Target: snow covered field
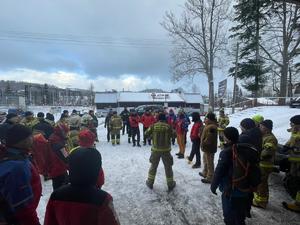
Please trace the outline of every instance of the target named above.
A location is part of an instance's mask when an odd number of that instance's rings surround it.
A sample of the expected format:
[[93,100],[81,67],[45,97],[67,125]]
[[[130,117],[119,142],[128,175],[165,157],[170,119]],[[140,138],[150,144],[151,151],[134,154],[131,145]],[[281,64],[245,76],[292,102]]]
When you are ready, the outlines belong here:
[[[177,183],[176,188],[168,194],[162,162],[159,166],[157,175],[153,190],[149,190],[145,184],[149,166],[150,146],[134,147],[127,143],[127,135],[121,136],[121,146],[112,147],[111,144],[106,142],[106,130],[101,124],[98,130],[100,141],[96,146],[102,155],[105,174],[105,186],[102,188],[113,195],[115,207],[122,225],[210,225],[223,224],[220,193],[219,191],[217,196],[211,194],[209,185],[201,183],[198,173],[201,169],[192,169],[185,159],[178,159],[174,156],[174,176]],[[290,201],[292,200],[286,193],[282,184],[283,174],[272,174],[270,184],[270,201],[266,210],[258,209],[254,208],[252,212],[253,219],[247,220],[247,224],[257,225],[272,224],[272,225],[283,224],[291,225],[296,224],[300,224],[300,215],[284,210],[281,206],[281,201]],[[285,107],[271,106],[273,107],[260,107],[239,112],[230,116],[230,126],[239,127],[239,122],[244,118],[251,117],[258,112],[267,119],[272,119],[274,123],[274,132],[280,143],[284,143],[289,138],[289,134],[286,130],[289,126],[289,119],[292,115],[300,114],[300,109],[292,109]],[[42,223],[48,198],[52,191],[51,181],[43,182],[43,195],[38,210],[41,221]],[[191,144],[189,140],[186,149],[187,154],[190,154]],[[178,147],[176,144],[172,151],[173,156],[178,152]],[[216,154],[215,162],[218,158],[218,154]]]

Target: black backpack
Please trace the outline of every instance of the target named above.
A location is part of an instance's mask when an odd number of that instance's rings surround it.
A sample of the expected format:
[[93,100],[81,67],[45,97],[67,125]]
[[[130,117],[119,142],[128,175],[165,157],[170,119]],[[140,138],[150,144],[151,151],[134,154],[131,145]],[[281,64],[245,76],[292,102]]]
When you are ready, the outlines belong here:
[[243,192],[254,192],[261,181],[261,174],[259,166],[259,153],[256,148],[249,144],[245,143],[240,143],[232,146],[232,159],[233,163],[232,182],[232,189],[236,188]]

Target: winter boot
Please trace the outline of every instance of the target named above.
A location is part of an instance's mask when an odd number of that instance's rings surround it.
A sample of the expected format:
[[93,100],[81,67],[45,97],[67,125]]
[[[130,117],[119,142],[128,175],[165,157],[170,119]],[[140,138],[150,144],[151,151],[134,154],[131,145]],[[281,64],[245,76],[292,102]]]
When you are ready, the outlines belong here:
[[199,168],[201,168],[201,165],[199,164],[195,164],[191,167],[194,169]]
[[180,152],[175,154],[176,156],[177,154],[177,156],[181,154]]
[[191,164],[192,162],[189,157],[189,156],[186,157],[188,164]]
[[140,143],[138,141],[137,146],[137,147],[141,147]]
[[135,141],[134,143],[133,141],[133,147],[137,146],[136,145]]
[[174,180],[172,183],[168,185],[168,190],[169,192],[173,190],[175,188],[176,184],[176,183]]
[[204,178],[206,178],[205,174],[201,172],[199,172],[199,175]]
[[178,159],[183,159],[184,158],[184,154],[179,153],[181,154],[178,155]]
[[300,213],[300,206],[296,205],[298,204],[292,203],[282,202],[283,207],[288,210],[295,212]]
[[129,137],[128,139],[128,143],[131,143],[131,139]]
[[149,189],[153,189],[153,183],[147,180],[146,181],[146,185]]
[[212,182],[206,178],[202,178],[204,179],[201,179],[201,182],[206,184],[210,184]]

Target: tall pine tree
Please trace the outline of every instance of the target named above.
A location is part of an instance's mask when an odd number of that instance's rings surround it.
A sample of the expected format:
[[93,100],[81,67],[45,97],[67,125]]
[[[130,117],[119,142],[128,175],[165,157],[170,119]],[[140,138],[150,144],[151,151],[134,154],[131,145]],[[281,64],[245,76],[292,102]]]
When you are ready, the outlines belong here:
[[[234,19],[237,25],[231,29],[233,33],[232,37],[238,38],[240,43],[241,48],[239,57],[239,61],[237,74],[237,78],[244,81],[244,87],[249,91],[251,91],[254,97],[257,98],[259,90],[264,87],[266,81],[265,76],[268,70],[265,68],[264,61],[260,56],[260,51],[261,31],[264,26],[266,22],[268,8],[271,3],[271,0],[239,0],[237,4],[234,7],[236,15]],[[236,69],[231,67],[230,71],[231,73]],[[256,100],[255,103],[256,106]]]

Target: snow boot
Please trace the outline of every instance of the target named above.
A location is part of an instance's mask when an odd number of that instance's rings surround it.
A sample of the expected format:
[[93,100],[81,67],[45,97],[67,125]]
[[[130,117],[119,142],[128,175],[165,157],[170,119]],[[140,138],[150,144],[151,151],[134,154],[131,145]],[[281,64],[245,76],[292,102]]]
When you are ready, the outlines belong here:
[[178,159],[183,159],[184,157],[184,155],[183,154],[179,154],[178,157]]
[[206,184],[210,184],[212,182],[206,178],[202,178],[204,179],[201,179],[201,182]]
[[152,183],[147,180],[146,181],[146,185],[149,189],[153,189],[153,183]]
[[170,192],[171,191],[175,188],[176,184],[176,182],[174,181],[169,185],[168,186],[168,191]]
[[133,143],[133,147],[137,146],[136,145],[134,141]]
[[203,174],[205,173],[199,172],[199,175],[204,178],[205,178],[207,177]]
[[180,152],[175,154],[176,156],[177,154],[177,156],[181,154]]
[[201,168],[201,165],[199,164],[195,164],[191,167],[194,169],[199,168]]
[[131,141],[129,137],[128,139],[128,143],[131,143]]
[[300,213],[300,206],[296,205],[298,204],[292,203],[282,202],[283,207],[288,210],[295,212]]
[[137,147],[141,147],[140,143],[137,143]]
[[186,157],[188,164],[191,164],[192,162],[189,157],[189,156]]

